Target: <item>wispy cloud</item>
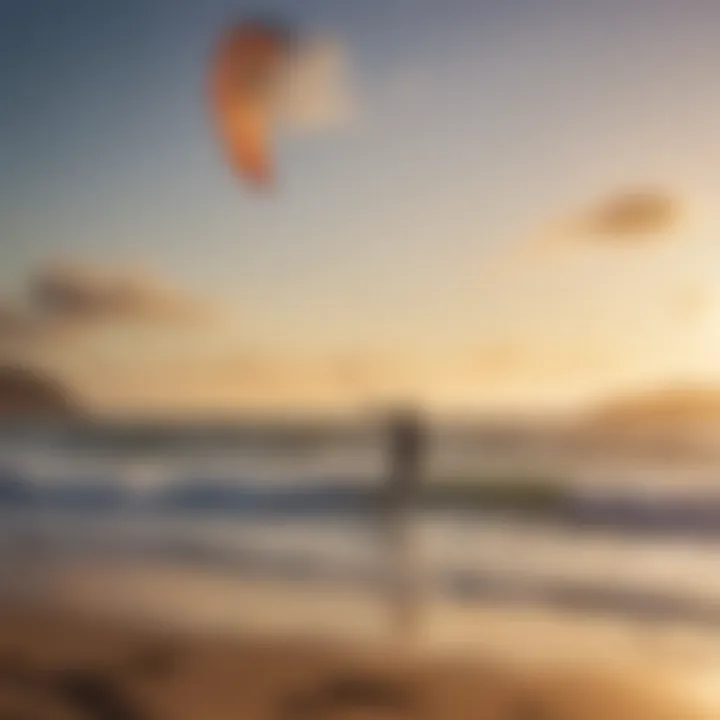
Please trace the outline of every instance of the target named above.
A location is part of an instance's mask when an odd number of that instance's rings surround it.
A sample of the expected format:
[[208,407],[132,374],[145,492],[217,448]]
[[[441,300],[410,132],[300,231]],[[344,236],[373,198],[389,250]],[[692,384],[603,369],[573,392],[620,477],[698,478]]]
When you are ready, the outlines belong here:
[[146,272],[126,269],[113,269],[77,263],[62,263],[42,268],[28,276],[22,295],[0,305],[0,350],[17,354],[98,329],[119,324],[190,325],[208,318],[212,314],[209,306],[187,293]]
[[591,207],[577,217],[573,223],[576,234],[591,237],[622,241],[656,236],[675,230],[682,219],[684,208],[680,198],[666,192],[650,191],[632,191],[611,196]]
[[206,312],[207,308],[196,299],[175,287],[144,271],[122,269],[118,270],[77,264],[63,264],[42,270],[30,279],[28,285],[28,299],[32,308],[46,317],[59,321],[87,323],[102,322],[182,323],[194,321]]
[[615,193],[589,204],[584,208],[569,212],[536,235],[535,239],[524,248],[544,251],[583,245],[594,245],[617,248],[630,247],[666,239],[683,226],[686,216],[686,207],[680,197],[668,192],[639,190]]

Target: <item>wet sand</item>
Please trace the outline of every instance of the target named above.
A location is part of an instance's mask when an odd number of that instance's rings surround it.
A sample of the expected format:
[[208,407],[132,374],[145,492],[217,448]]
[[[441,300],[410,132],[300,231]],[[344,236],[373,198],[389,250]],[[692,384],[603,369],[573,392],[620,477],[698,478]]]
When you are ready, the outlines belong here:
[[397,718],[432,720],[690,720],[696,715],[661,693],[660,687],[606,677],[554,672],[543,675],[467,660],[434,659],[407,651],[389,652],[323,640],[274,637],[183,634],[49,611],[5,608],[0,612],[0,720],[230,720],[333,720],[389,720]]

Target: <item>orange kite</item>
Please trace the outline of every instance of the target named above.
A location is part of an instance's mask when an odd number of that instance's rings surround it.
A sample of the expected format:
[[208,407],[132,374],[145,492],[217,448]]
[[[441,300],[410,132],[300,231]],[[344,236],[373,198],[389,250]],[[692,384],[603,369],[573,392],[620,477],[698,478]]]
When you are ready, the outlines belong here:
[[210,101],[216,129],[224,146],[229,164],[236,173],[258,188],[268,188],[273,182],[273,170],[270,147],[275,102],[279,84],[291,55],[292,43],[289,33],[285,29],[270,23],[255,21],[247,21],[230,28],[220,39],[212,61],[210,84]]

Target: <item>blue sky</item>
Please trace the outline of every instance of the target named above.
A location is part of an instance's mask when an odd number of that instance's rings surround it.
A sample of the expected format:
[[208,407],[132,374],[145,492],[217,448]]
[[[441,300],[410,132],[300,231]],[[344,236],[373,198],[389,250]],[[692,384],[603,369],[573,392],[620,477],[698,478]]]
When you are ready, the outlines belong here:
[[[656,185],[711,206],[720,183],[720,84],[720,5],[696,0],[445,0],[301,0],[249,5],[228,0],[3,0],[0,11],[0,292],[14,293],[32,269],[57,256],[102,262],[140,262],[196,291],[220,296],[244,317],[237,343],[285,352],[387,349],[431,355],[440,348],[470,353],[489,339],[557,335],[565,345],[590,323],[598,328],[594,342],[620,343],[645,327],[652,350],[674,341],[662,318],[645,317],[660,296],[676,285],[713,282],[710,265],[718,260],[710,237],[629,260],[588,258],[517,272],[503,283],[487,274],[494,256],[590,200],[637,186]],[[235,18],[261,10],[298,24],[302,33],[328,33],[346,47],[359,115],[348,127],[311,135],[281,137],[277,145],[279,188],[271,197],[255,197],[230,176],[209,125],[203,94],[208,55],[220,29]]]

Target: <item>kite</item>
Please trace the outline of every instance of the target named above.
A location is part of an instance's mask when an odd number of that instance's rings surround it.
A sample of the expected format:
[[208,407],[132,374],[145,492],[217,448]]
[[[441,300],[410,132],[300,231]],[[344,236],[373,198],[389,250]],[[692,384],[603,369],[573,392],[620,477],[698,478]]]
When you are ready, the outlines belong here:
[[280,89],[294,52],[293,35],[288,29],[272,22],[260,21],[246,21],[229,28],[220,39],[211,62],[210,85],[210,104],[216,130],[230,166],[234,172],[258,189],[267,189],[273,183],[273,167],[271,147],[273,126]]

